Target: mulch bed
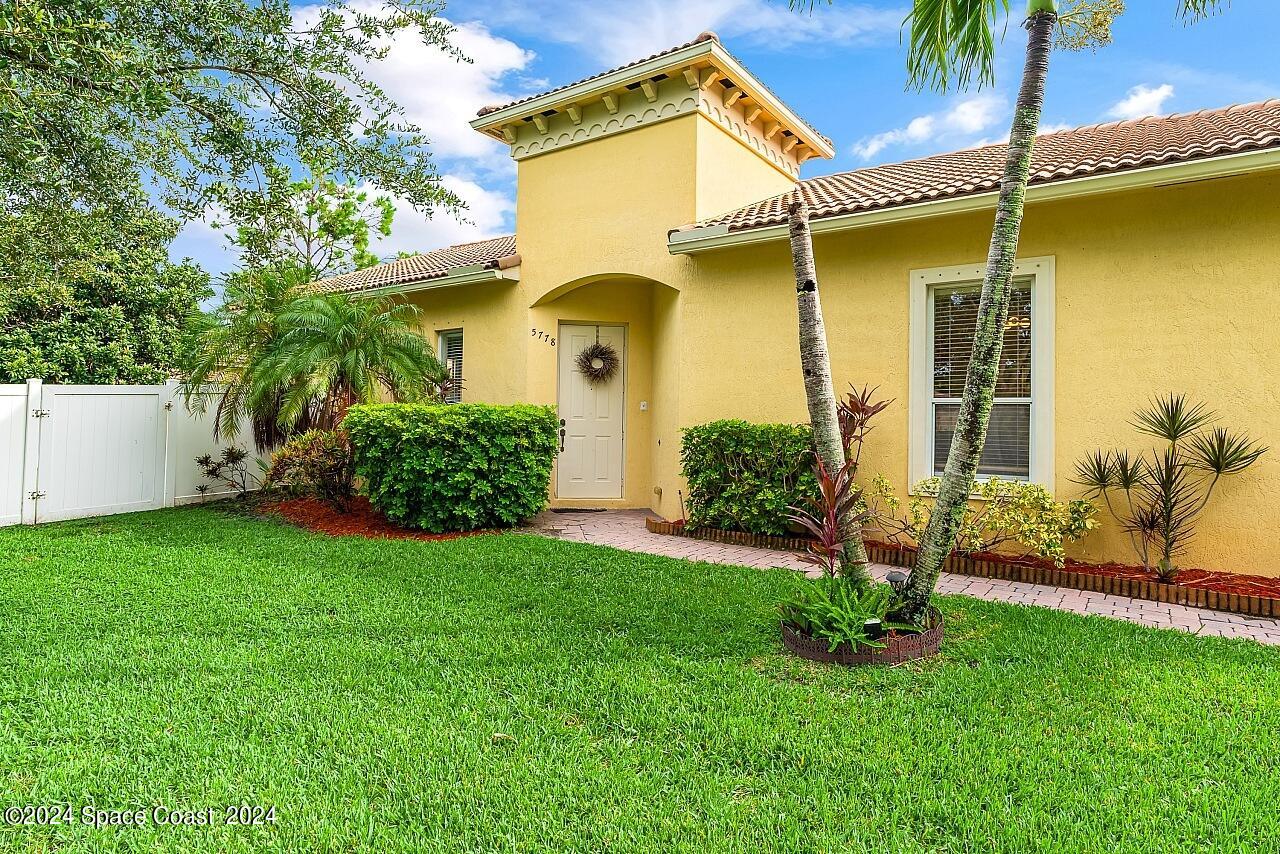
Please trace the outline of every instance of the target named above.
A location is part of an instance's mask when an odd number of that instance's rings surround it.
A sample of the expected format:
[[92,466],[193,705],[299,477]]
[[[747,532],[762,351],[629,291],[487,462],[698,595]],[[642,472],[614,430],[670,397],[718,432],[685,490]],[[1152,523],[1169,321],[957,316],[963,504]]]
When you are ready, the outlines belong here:
[[437,534],[401,528],[388,520],[371,506],[367,498],[360,496],[353,499],[348,513],[340,513],[326,502],[315,498],[299,497],[269,502],[260,507],[263,513],[277,516],[294,525],[313,532],[336,536],[354,536],[376,539],[449,540],[490,532],[478,531]]
[[[1280,578],[1196,569],[1183,569],[1178,572],[1173,586],[1209,590],[1223,593],[1274,598],[1280,598]],[[1067,559],[1063,571],[1156,583],[1160,581],[1158,574],[1141,567],[1116,563],[1097,564]],[[1052,561],[1031,556],[1015,557],[1006,554],[976,553],[969,556],[973,561],[986,561],[1048,569],[1055,569]],[[902,547],[890,543],[867,541],[867,546],[902,551]]]

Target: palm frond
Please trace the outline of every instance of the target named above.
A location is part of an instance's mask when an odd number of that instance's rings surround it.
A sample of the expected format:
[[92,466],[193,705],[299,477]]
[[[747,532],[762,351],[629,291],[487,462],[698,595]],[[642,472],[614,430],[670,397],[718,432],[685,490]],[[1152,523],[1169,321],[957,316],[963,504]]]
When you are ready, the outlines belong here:
[[1097,496],[1103,494],[1109,489],[1116,485],[1116,463],[1114,453],[1095,450],[1076,463],[1076,475],[1075,482],[1087,488],[1086,494],[1090,496]]
[[1231,0],[1179,0],[1178,11],[1179,16],[1188,21],[1194,22],[1226,10],[1231,4]]
[[976,80],[979,87],[994,83],[994,63],[998,24],[1009,12],[1009,0],[915,0],[903,25],[908,31],[908,85],[914,88],[931,88],[945,92],[951,87],[966,88]]

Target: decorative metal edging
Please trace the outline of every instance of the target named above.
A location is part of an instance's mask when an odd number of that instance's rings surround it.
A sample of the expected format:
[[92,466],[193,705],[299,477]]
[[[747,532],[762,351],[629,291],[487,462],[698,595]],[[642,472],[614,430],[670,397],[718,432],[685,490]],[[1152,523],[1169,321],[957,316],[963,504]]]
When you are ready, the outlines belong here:
[[[944,563],[943,570],[956,574],[1095,592],[1169,604],[1175,604],[1260,617],[1280,617],[1280,598],[1232,593],[1138,579],[1132,579],[1064,569],[1049,568],[1008,561],[977,559],[952,553]],[[809,541],[800,537],[782,537],[706,528],[686,529],[682,524],[647,518],[645,527],[653,533],[694,538],[730,544],[790,551],[804,551]],[[867,543],[868,557],[872,562],[907,568],[914,566],[916,549],[908,546],[890,547],[874,543]]]

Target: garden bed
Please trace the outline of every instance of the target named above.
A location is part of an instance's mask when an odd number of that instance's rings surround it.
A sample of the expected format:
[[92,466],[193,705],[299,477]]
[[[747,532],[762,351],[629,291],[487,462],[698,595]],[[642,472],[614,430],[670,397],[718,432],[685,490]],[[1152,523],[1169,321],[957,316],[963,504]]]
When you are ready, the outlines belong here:
[[296,526],[313,532],[336,536],[354,536],[377,539],[447,540],[489,532],[483,531],[438,534],[402,528],[392,523],[370,505],[367,497],[357,496],[351,500],[349,512],[341,513],[325,501],[309,497],[298,497],[264,503],[260,509],[264,514],[277,516]]
[[935,609],[930,609],[926,627],[923,631],[906,634],[891,633],[879,639],[885,646],[879,647],[860,645],[855,648],[848,642],[842,643],[832,652],[827,641],[810,637],[784,620],[781,624],[782,640],[785,647],[797,656],[810,660],[849,666],[872,665],[896,665],[933,656],[939,652],[944,630],[942,615]]
[[[1162,582],[1154,572],[1138,567],[1116,564],[1091,564],[1070,560],[1061,570],[1046,560],[983,553],[966,556],[953,553],[944,564],[944,571],[968,576],[993,578],[1098,592],[1147,600],[1264,617],[1280,617],[1280,578],[1276,578],[1193,569],[1181,570],[1175,582]],[[808,540],[802,537],[781,537],[703,528],[689,529],[680,521],[670,522],[649,518],[645,523],[650,532],[763,548],[797,551],[807,550]],[[914,547],[867,541],[868,558],[874,562],[908,568],[914,565],[916,551]]]

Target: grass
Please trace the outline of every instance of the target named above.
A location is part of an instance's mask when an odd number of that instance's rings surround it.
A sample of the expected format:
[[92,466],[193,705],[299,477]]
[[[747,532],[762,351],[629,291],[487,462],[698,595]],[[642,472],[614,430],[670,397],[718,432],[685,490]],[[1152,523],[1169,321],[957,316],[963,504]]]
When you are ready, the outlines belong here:
[[115,808],[275,804],[278,821],[267,827],[94,829],[84,826],[0,828],[5,850],[275,850],[970,851],[1255,850],[1280,836],[1280,652],[1246,642],[1194,637],[1105,620],[956,598],[940,600],[949,628],[942,658],[921,666],[850,670],[811,665],[781,653],[773,608],[792,578],[786,573],[695,564],[519,535],[493,535],[440,543],[323,538],[250,517],[196,508],[0,532],[0,805],[59,802]]

